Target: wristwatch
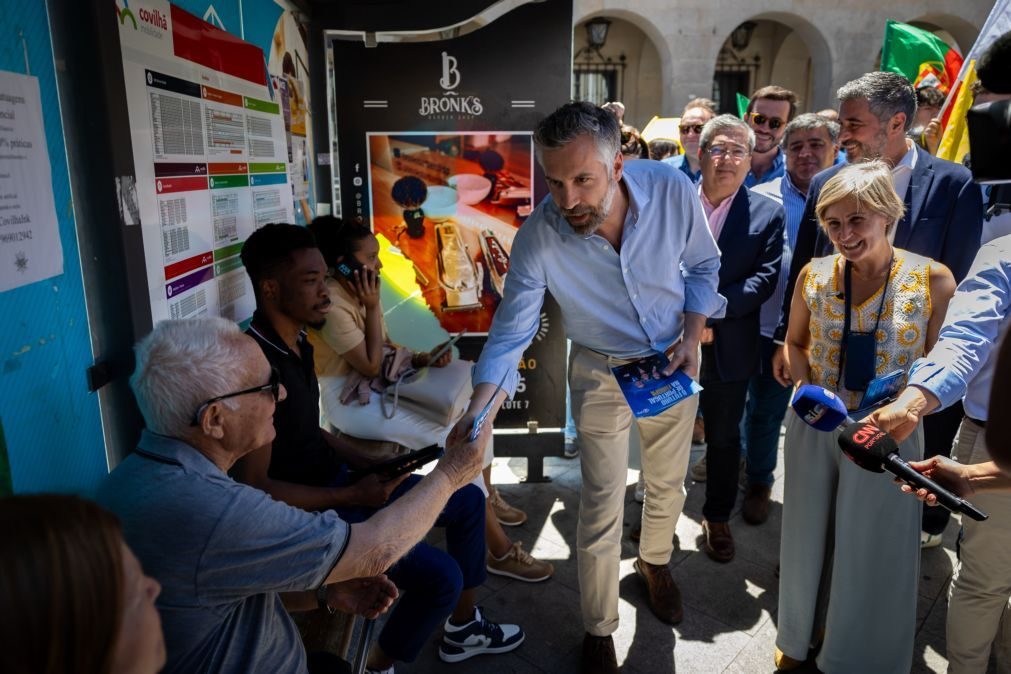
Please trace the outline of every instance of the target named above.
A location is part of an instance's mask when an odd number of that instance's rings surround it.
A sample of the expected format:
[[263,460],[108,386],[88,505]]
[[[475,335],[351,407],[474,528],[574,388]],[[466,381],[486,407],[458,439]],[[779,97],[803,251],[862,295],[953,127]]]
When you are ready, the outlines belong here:
[[327,603],[327,585],[322,585],[315,591],[318,607],[320,609],[325,609],[331,616],[337,611]]

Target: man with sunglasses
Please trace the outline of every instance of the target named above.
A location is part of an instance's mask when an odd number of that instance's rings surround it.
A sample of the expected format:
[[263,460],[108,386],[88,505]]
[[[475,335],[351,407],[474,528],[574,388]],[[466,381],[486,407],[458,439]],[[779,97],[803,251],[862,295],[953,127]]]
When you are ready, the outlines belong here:
[[785,158],[779,146],[787,125],[795,116],[797,107],[797,97],[795,93],[782,87],[771,85],[756,90],[751,96],[745,117],[746,121],[754,133],[756,141],[751,161],[751,168],[743,184],[749,188],[778,178],[785,174]]
[[[276,438],[247,455],[236,467],[236,478],[261,489],[278,500],[309,511],[335,510],[344,521],[354,523],[371,519],[424,482],[417,474],[387,481],[373,474],[353,482],[349,467],[361,468],[374,462],[319,426],[319,393],[313,351],[304,328],[324,321],[331,302],[326,284],[327,266],[309,229],[289,224],[269,224],[257,230],[245,242],[240,256],[253,284],[257,307],[248,330],[272,366],[278,369],[288,397],[274,411]],[[484,495],[476,485],[466,485],[454,491],[435,524],[445,529],[448,553],[421,542],[388,573],[405,595],[390,616],[369,655],[367,671],[390,674],[396,661],[412,662],[436,630],[446,623],[439,654],[445,662],[457,662],[482,653],[503,653],[517,648],[525,638],[519,626],[488,622],[474,602],[477,591],[486,579],[485,508]]]
[[148,573],[163,585],[157,603],[166,641],[166,673],[333,672],[341,665],[332,656],[307,654],[289,612],[328,607],[373,618],[388,609],[397,596],[397,588],[382,574],[423,538],[455,491],[479,473],[483,455],[473,444],[453,440],[435,471],[390,508],[365,522],[350,524],[333,512],[312,513],[276,501],[260,490],[233,481],[228,474],[237,461],[275,438],[272,416],[286,398],[286,390],[256,342],[225,318],[205,318],[162,322],[136,346],[137,367],[129,381],[146,424],[136,450],[114,469],[99,490],[98,501],[121,518],[125,539]]
[[689,102],[685,107],[679,123],[679,140],[684,150],[683,154],[662,160],[680,170],[691,179],[693,183],[697,183],[701,176],[698,151],[699,141],[703,126],[716,115],[714,102],[705,98],[696,98]]
[[714,561],[725,563],[734,559],[735,547],[729,524],[736,499],[741,445],[740,423],[744,413],[749,377],[758,371],[760,360],[760,324],[761,306],[776,290],[783,250],[784,210],[769,197],[753,193],[744,186],[756,137],[749,126],[733,115],[720,115],[706,124],[700,138],[700,157],[702,177],[698,193],[710,229],[721,251],[718,292],[727,299],[726,316],[721,319],[709,319],[702,340],[699,382],[702,386],[700,404],[706,424],[706,497],[703,509],[704,552]]

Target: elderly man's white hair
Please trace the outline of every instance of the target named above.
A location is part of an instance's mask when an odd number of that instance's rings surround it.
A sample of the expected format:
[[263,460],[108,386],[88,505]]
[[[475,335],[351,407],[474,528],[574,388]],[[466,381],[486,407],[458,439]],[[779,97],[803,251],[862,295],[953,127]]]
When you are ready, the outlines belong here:
[[[136,368],[129,382],[149,430],[171,437],[181,438],[186,432],[198,407],[208,399],[229,393],[239,388],[244,368],[239,367],[239,350],[243,337],[239,327],[232,321],[217,317],[161,321],[152,332],[135,345]],[[233,401],[225,399],[224,404],[234,405]]]

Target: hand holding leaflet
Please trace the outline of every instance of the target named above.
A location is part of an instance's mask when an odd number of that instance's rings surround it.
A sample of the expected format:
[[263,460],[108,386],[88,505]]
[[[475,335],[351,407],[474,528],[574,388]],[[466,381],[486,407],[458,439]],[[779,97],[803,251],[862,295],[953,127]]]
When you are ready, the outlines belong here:
[[498,394],[502,389],[509,372],[506,372],[502,378],[486,404],[475,418],[467,439],[469,443],[475,441],[480,434]]
[[612,368],[612,372],[635,417],[639,418],[656,416],[683,400],[701,391],[702,387],[696,382],[682,369],[677,369],[667,376],[663,374],[669,363],[665,354],[655,354],[627,364]]

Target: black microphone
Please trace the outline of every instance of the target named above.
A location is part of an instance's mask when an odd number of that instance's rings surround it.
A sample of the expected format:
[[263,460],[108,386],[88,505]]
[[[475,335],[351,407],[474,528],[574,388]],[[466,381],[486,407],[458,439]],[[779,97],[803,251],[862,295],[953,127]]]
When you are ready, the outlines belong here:
[[838,439],[840,447],[847,457],[862,468],[875,472],[882,472],[886,470],[916,489],[925,489],[935,495],[938,503],[950,511],[962,513],[977,521],[985,521],[989,516],[975,507],[971,503],[949,491],[913,468],[899,455],[896,442],[884,431],[869,422],[856,422],[846,425]]

